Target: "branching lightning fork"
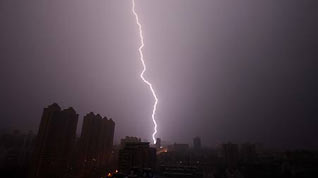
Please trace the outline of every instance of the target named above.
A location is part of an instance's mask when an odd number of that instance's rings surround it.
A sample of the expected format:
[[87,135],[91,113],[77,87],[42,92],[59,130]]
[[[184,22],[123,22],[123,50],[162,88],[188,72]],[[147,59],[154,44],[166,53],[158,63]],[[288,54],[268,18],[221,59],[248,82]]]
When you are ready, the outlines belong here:
[[141,22],[140,24],[138,15],[135,10],[135,0],[132,0],[132,11],[135,17],[137,25],[138,25],[139,31],[140,40],[141,44],[138,50],[140,55],[140,60],[143,66],[143,69],[140,75],[140,77],[143,81],[145,83],[149,86],[149,88],[151,91],[155,101],[153,107],[152,116],[152,120],[154,124],[154,131],[152,135],[152,137],[154,144],[156,144],[156,140],[155,136],[157,132],[157,124],[155,119],[156,109],[157,108],[158,100],[157,96],[153,88],[151,83],[147,80],[143,76],[146,71],[146,65],[144,61],[144,58],[142,48],[144,47],[144,43],[142,27]]

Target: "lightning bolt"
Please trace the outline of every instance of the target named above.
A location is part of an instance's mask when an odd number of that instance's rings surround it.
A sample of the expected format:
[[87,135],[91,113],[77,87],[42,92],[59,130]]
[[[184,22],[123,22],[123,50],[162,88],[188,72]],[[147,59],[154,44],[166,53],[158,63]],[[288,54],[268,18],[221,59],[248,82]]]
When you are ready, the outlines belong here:
[[154,131],[152,135],[152,137],[154,144],[156,144],[156,140],[155,136],[157,132],[157,124],[155,118],[156,110],[158,102],[158,99],[156,94],[150,82],[144,78],[144,74],[146,71],[146,65],[144,61],[143,51],[142,50],[144,46],[144,40],[143,35],[142,26],[139,20],[138,14],[136,13],[135,6],[135,0],[132,0],[132,13],[134,14],[136,21],[137,26],[138,24],[139,31],[139,35],[141,44],[138,50],[140,55],[140,60],[142,64],[143,68],[142,73],[141,71],[140,77],[143,81],[146,85],[147,84],[150,90],[151,91],[155,101],[153,105],[152,115],[152,119],[154,126]]

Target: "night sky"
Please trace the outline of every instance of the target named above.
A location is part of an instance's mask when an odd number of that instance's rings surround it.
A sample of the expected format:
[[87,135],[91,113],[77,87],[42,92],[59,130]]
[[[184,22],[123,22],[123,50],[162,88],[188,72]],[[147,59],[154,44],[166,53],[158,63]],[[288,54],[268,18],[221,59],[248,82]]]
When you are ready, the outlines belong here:
[[[159,101],[157,116],[158,128],[157,136],[167,141],[191,143],[193,137],[200,136],[204,145],[212,146],[224,142],[259,142],[269,146],[289,148],[318,148],[318,0],[163,0],[136,0],[136,8],[143,26],[145,44],[144,53],[148,70],[145,76],[151,81],[158,95]],[[139,41],[138,30],[132,13],[130,0],[34,0],[30,1],[0,0],[0,130],[16,129],[37,131],[43,108],[56,101],[64,108],[72,106],[80,114],[79,118],[78,133],[81,129],[81,122],[84,115],[91,111],[110,117],[116,122],[115,136],[116,142],[125,135],[137,136],[150,141],[153,128],[151,117],[153,98],[149,90],[139,77],[142,68],[138,53]]]

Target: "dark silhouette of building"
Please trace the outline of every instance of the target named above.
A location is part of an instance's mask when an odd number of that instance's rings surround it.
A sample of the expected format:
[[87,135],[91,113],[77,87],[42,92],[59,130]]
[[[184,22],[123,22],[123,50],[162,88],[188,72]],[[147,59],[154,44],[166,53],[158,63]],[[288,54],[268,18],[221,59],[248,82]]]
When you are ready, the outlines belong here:
[[10,133],[6,133],[0,136],[0,177],[25,177],[26,174],[29,167],[31,155],[32,148],[34,139],[34,135],[31,130],[28,134],[21,133],[20,131],[16,130],[14,132]]
[[196,150],[200,150],[201,148],[201,141],[200,137],[195,137],[193,140],[193,148]]
[[228,143],[224,144],[222,144],[222,155],[224,162],[228,167],[233,168],[237,166],[239,159],[239,148],[238,144]]
[[256,160],[257,156],[256,148],[256,144],[246,143],[245,143],[241,145],[240,152],[240,160],[244,162],[251,162]]
[[127,143],[137,143],[141,142],[141,139],[136,137],[134,137],[126,136],[125,138],[121,139],[120,145],[122,149]]
[[131,143],[126,143],[123,148],[119,151],[119,171],[128,174],[133,168],[138,169],[149,169],[153,170],[155,169],[156,157],[156,149],[149,146],[149,142],[129,142]]
[[198,167],[194,166],[184,166],[180,165],[176,166],[172,166],[162,165],[164,166],[160,166],[160,175],[164,177],[179,178],[201,178],[203,177],[202,172]]
[[34,149],[32,166],[31,177],[60,177],[64,175],[68,168],[70,159],[70,154],[74,145],[76,130],[78,119],[78,115],[73,108],[69,108],[62,111],[58,104],[54,103],[46,108],[44,108],[38,132],[36,139],[35,149]]
[[90,112],[84,118],[81,135],[80,140],[80,153],[81,161],[84,161],[85,167],[91,168],[94,167],[106,167],[109,162],[111,151],[112,150],[114,133],[115,125],[114,121],[111,119],[107,119],[106,117],[102,118],[99,114],[95,115],[94,113]]
[[156,140],[156,148],[159,149],[161,148],[161,140],[162,139],[158,138]]

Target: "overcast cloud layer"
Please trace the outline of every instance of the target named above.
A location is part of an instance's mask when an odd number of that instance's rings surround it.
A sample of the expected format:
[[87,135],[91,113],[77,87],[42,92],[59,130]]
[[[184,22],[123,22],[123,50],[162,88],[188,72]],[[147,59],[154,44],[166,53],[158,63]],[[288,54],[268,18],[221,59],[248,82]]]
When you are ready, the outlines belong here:
[[[201,136],[204,145],[214,145],[225,141],[242,142],[262,142],[271,146],[306,148],[318,147],[317,139],[318,113],[318,75],[317,71],[318,47],[318,4],[315,0],[161,0],[136,0],[136,7],[143,25],[145,43],[144,52],[148,70],[146,76],[153,84],[159,97],[158,114],[158,136],[169,142],[190,142],[194,136]],[[150,141],[153,128],[151,114],[153,99],[146,85],[140,80],[139,75],[142,69],[137,50],[139,45],[138,30],[131,12],[131,0],[56,0],[52,1],[44,0],[21,1],[15,0],[0,0],[0,81],[1,129],[32,129],[37,132],[43,108],[56,101],[63,107],[73,106],[80,115],[80,122],[85,114],[91,111],[114,118],[116,125],[115,136],[117,140],[127,135],[141,137]],[[77,127],[80,133],[81,121]]]

